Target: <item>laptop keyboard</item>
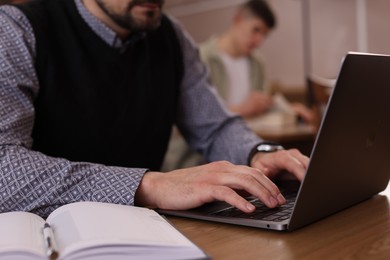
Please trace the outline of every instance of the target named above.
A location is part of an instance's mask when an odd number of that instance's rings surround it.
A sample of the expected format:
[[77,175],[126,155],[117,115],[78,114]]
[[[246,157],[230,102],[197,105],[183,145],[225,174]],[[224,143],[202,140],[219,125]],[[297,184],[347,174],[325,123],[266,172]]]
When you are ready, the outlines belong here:
[[255,198],[247,200],[257,207],[254,212],[248,214],[238,209],[233,207],[229,208],[216,212],[212,213],[213,216],[226,217],[240,218],[261,220],[268,221],[280,222],[289,219],[292,212],[296,197],[297,193],[296,192],[292,192],[287,194],[283,194],[286,200],[286,204],[285,204],[273,209],[269,208],[259,200]]

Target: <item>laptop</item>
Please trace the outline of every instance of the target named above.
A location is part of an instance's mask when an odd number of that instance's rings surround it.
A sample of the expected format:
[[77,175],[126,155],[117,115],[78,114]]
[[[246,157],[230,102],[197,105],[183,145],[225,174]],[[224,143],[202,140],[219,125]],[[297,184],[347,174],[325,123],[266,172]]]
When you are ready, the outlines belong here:
[[301,183],[289,181],[278,184],[287,201],[286,205],[273,209],[269,209],[254,197],[246,198],[257,206],[256,213],[246,214],[224,202],[215,202],[190,210],[158,210],[161,214],[192,218],[281,231],[291,231],[319,220],[368,199],[385,189],[388,184],[390,175],[390,56],[358,53],[348,53],[344,58],[337,80],[322,121],[310,158],[310,162],[304,179]]

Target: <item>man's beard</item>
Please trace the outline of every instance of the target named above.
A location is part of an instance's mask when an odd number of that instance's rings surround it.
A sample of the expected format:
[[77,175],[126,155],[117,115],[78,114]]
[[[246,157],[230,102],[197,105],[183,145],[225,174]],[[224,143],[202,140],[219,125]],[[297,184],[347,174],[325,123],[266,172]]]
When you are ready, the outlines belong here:
[[115,23],[121,27],[126,29],[132,32],[143,32],[152,31],[158,28],[160,24],[161,20],[161,15],[162,17],[161,11],[149,11],[147,14],[148,18],[147,21],[143,21],[139,22],[132,16],[131,12],[132,8],[138,5],[145,3],[151,3],[159,5],[161,8],[165,1],[163,0],[133,0],[122,14],[114,13],[110,8],[103,0],[96,0],[96,2],[100,7]]

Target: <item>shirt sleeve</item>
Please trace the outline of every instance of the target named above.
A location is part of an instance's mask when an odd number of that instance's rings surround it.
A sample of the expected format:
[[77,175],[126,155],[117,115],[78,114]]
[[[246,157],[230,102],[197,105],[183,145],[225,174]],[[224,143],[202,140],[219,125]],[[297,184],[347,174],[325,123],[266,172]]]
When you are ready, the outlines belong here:
[[208,72],[206,66],[201,62],[198,49],[195,43],[187,33],[181,29],[180,25],[171,17],[180,43],[182,47],[184,66],[184,74],[181,87],[177,116],[177,126],[184,137],[192,148],[202,153],[208,161],[226,160],[238,165],[246,165],[248,161],[248,157],[254,146],[262,141],[259,137],[250,130],[239,116],[233,114],[227,111],[222,102],[215,89],[208,80]]
[[72,162],[62,158],[54,158],[36,151],[31,150],[33,141],[31,137],[35,115],[33,102],[39,91],[39,86],[34,67],[35,47],[35,39],[32,28],[27,19],[16,7],[4,6],[0,8],[0,212],[17,211],[29,211],[45,217],[56,208],[65,204],[78,201],[95,201],[122,204],[133,205],[135,193],[146,169],[134,169],[118,167],[110,167],[102,165],[82,162]]

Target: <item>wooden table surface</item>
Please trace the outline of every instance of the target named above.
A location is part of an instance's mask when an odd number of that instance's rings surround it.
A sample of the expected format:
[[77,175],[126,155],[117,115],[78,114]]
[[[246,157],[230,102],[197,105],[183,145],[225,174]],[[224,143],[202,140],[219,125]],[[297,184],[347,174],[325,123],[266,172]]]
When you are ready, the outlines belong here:
[[170,221],[185,235],[214,259],[344,259],[390,259],[390,187],[386,191],[364,202],[308,226],[292,232],[279,232],[239,226],[173,217],[169,217]]

